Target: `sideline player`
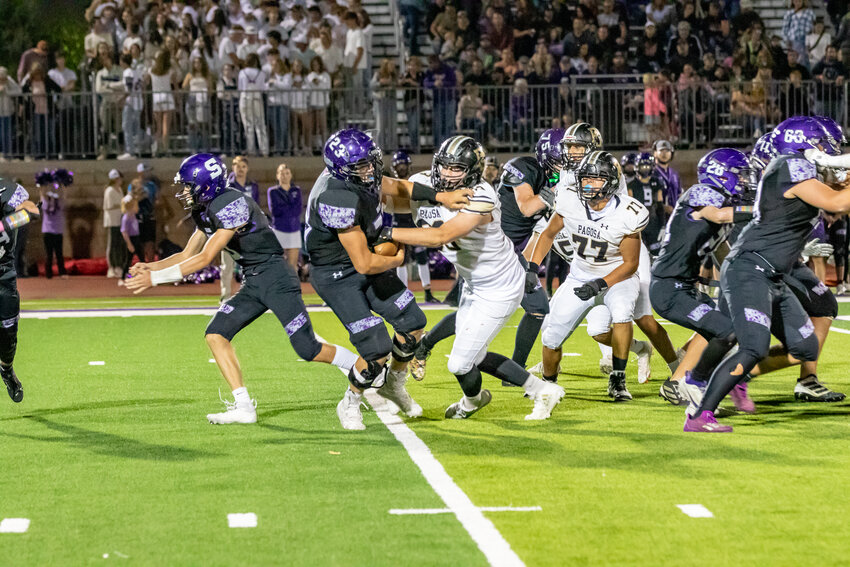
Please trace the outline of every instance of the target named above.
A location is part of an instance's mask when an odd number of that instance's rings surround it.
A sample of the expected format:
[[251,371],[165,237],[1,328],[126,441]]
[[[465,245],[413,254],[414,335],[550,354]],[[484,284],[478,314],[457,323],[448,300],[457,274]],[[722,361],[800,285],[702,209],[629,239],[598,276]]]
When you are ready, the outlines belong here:
[[648,223],[648,210],[636,200],[628,196],[616,194],[620,186],[622,171],[619,163],[609,152],[595,151],[585,156],[576,169],[575,175],[579,191],[558,191],[554,215],[536,243],[532,257],[532,264],[538,264],[549,251],[557,234],[566,228],[575,252],[570,272],[564,284],[559,287],[552,299],[549,314],[544,322],[542,334],[544,379],[552,381],[556,378],[561,357],[561,345],[573,333],[585,316],[594,306],[605,304],[611,313],[613,324],[611,339],[613,351],[613,367],[609,377],[608,395],[616,401],[626,401],[632,398],[625,384],[625,370],[632,337],[632,320],[640,286],[637,274],[640,252],[640,232]]
[[[399,279],[395,270],[404,260],[404,250],[400,249],[394,256],[377,255],[373,250],[383,225],[382,214],[405,211],[411,199],[436,202],[459,208],[468,204],[468,189],[439,193],[422,184],[382,177],[382,149],[365,133],[356,129],[343,129],[329,136],[323,152],[326,169],[314,184],[309,197],[305,241],[312,265],[311,278],[314,288],[348,330],[350,339],[360,356],[348,376],[350,385],[336,410],[344,429],[364,429],[360,407],[363,390],[376,387],[379,395],[393,402],[410,417],[421,416],[422,408],[412,400],[405,388],[407,366],[419,342],[426,319],[411,293]],[[385,325],[385,320],[393,326],[396,335],[391,339]]]
[[464,284],[456,319],[456,333],[448,363],[448,370],[455,375],[464,393],[463,398],[446,409],[445,418],[467,418],[488,404],[492,398],[490,392],[482,387],[482,371],[524,388],[527,395],[535,401],[533,412],[525,417],[529,420],[546,420],[565,393],[559,385],[547,383],[532,375],[516,362],[502,355],[486,351],[489,345],[517,309],[523,299],[525,286],[524,270],[509,240],[500,226],[500,208],[497,194],[491,185],[483,181],[484,149],[479,143],[467,136],[455,136],[444,141],[434,156],[431,171],[419,173],[411,177],[411,181],[430,185],[440,193],[460,187],[468,187],[474,190],[468,206],[459,211],[453,211],[443,206],[415,201],[411,204],[417,229],[396,228],[385,230],[384,237],[407,245],[442,246],[442,252],[454,265]]
[[646,229],[641,234],[643,241],[653,258],[658,255],[661,246],[659,235],[664,225],[665,218],[664,209],[664,199],[663,195],[664,185],[660,177],[654,175],[655,169],[655,159],[649,152],[643,152],[637,157],[635,172],[632,181],[628,183],[628,194],[642,203],[649,211],[650,219]]
[[827,174],[829,167],[850,167],[848,156],[829,156],[824,152],[837,153],[823,127],[813,119],[788,119],[776,128],[774,144],[779,155],[770,162],[760,182],[753,221],[747,225],[724,261],[721,273],[721,288],[730,312],[739,349],[724,359],[713,373],[698,409],[686,412],[685,432],[732,432],[732,427],[719,424],[713,415],[721,399],[768,354],[771,333],[781,340],[791,361],[816,361],[819,355],[820,345],[817,328],[791,290],[785,277],[792,272],[820,209],[843,214],[850,211],[850,192],[843,190],[847,183],[831,179],[829,185],[818,180],[818,169]]
[[206,415],[211,424],[253,423],[257,422],[256,403],[249,396],[232,342],[234,336],[268,310],[275,314],[283,326],[296,353],[304,360],[328,363],[347,370],[354,364],[356,356],[345,348],[318,342],[314,334],[311,323],[302,300],[300,282],[293,268],[284,258],[282,249],[259,205],[250,197],[226,185],[226,165],[216,156],[209,154],[196,154],[184,160],[174,179],[174,183],[183,186],[176,196],[190,212],[197,227],[183,251],[157,262],[134,264],[125,287],[137,294],[153,286],[181,281],[183,277],[208,266],[223,253],[231,255],[240,266],[245,277],[243,284],[237,293],[224,301],[206,328],[205,339],[224,378],[234,394],[234,402],[225,401],[226,412]]
[[13,368],[13,364],[17,347],[17,337],[20,308],[20,298],[17,288],[17,274],[15,268],[15,249],[17,230],[31,221],[33,217],[39,215],[39,208],[29,199],[29,195],[25,188],[13,181],[0,178],[0,205],[2,217],[0,221],[0,375],[12,401],[19,404],[23,398],[23,388]]

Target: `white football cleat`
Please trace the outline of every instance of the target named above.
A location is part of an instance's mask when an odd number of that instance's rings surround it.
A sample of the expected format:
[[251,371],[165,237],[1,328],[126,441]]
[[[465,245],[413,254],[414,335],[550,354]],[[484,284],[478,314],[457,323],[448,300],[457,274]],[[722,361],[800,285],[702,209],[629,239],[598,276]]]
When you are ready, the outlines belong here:
[[528,372],[537,376],[542,376],[543,372],[543,365],[542,360],[535,365],[528,369],[527,370]]
[[223,400],[227,411],[220,413],[208,414],[207,419],[212,424],[252,424],[257,422],[256,401],[252,399],[250,404],[238,404],[234,402]]
[[564,389],[560,386],[554,383],[546,383],[541,392],[534,396],[534,407],[531,413],[525,416],[525,420],[544,420],[549,418],[553,409],[565,395]]
[[337,405],[337,414],[343,428],[347,430],[365,430],[362,414],[360,409],[361,403],[361,399],[348,388],[343,398]]
[[652,345],[647,341],[635,341],[637,346],[635,353],[638,359],[638,383],[642,384],[647,382],[651,377],[651,358],[653,351]]
[[408,417],[418,417],[422,416],[423,412],[422,408],[413,400],[405,388],[407,370],[397,371],[388,370],[385,384],[375,391],[382,397],[398,406]]

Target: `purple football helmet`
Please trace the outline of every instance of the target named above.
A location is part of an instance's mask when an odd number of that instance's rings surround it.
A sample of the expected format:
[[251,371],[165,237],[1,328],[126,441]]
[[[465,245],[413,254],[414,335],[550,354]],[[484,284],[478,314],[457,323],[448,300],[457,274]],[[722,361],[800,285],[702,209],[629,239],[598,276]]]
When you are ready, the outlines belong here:
[[847,143],[847,140],[844,134],[842,126],[835,120],[826,116],[815,116],[814,119],[817,120],[826,131],[830,137],[830,142],[835,148],[840,149],[842,145]]
[[392,155],[392,159],[391,163],[392,167],[396,167],[400,164],[404,164],[411,165],[411,159],[408,153],[402,150],[398,150]]
[[697,168],[697,175],[699,183],[706,184],[721,190],[730,198],[741,195],[746,192],[751,191],[755,186],[755,177],[745,154],[737,149],[727,148],[718,148],[707,153],[699,162]]
[[635,161],[635,172],[642,178],[649,178],[655,170],[655,158],[653,154],[648,152],[641,152],[637,157]]
[[640,154],[636,152],[628,152],[623,155],[620,160],[621,167],[625,170],[629,166],[636,167],[638,158]]
[[[332,176],[338,179],[349,182],[374,192],[380,191],[383,163],[381,150],[373,139],[363,131],[352,128],[337,131],[329,137],[324,147],[323,156],[325,165]],[[373,166],[371,172],[357,172],[369,165]]]
[[563,159],[560,141],[564,138],[565,130],[561,128],[552,128],[544,131],[541,135],[536,145],[535,153],[538,164],[542,168],[549,174],[559,172],[561,168]]
[[193,154],[183,161],[174,179],[175,184],[182,185],[183,189],[176,194],[177,199],[182,202],[185,209],[197,208],[207,204],[226,189],[227,181],[227,168],[225,163],[217,156],[207,153]]
[[773,144],[774,132],[768,132],[760,137],[756,142],[752,151],[749,157],[749,161],[752,168],[759,174],[766,168],[772,159],[778,155],[777,151]]
[[773,143],[778,155],[784,155],[802,153],[810,149],[818,149],[828,154],[833,155],[840,153],[839,148],[831,143],[831,136],[817,119],[805,116],[795,116],[782,122],[774,129]]

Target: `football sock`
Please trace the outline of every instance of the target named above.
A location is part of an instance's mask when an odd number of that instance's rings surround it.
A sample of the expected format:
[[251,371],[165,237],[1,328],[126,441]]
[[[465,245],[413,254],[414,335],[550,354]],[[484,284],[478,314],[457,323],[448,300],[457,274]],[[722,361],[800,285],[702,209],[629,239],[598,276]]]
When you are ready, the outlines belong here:
[[551,376],[549,376],[543,375],[543,380],[544,380],[548,382],[556,383],[558,377],[556,373],[555,375]]
[[[748,372],[757,364],[759,359],[743,351],[738,351],[721,362],[712,376],[707,387],[700,406],[693,417],[699,416],[704,411],[715,411],[720,402],[727,396],[734,386],[743,380]],[[743,373],[732,375],[733,371],[737,369],[740,364]]]
[[532,375],[527,375],[529,376],[526,380],[522,385],[525,391],[530,398],[534,398],[537,394],[541,392],[546,384],[544,381]]
[[476,396],[464,396],[461,402],[462,408],[467,411],[471,411],[475,410],[478,406],[481,400],[481,390]]
[[426,335],[422,340],[423,345],[429,350],[433,349],[437,343],[455,334],[456,318],[456,312],[452,312],[446,316],[430,329]]
[[597,344],[603,357],[606,358],[611,358],[613,355],[613,350],[611,346],[607,345],[597,342]]
[[346,348],[338,345],[334,345],[336,350],[333,360],[331,364],[348,372],[354,366],[359,356]]
[[643,341],[638,341],[637,339],[633,339],[630,346],[630,352],[635,353],[637,353],[643,349],[643,345],[640,343]]
[[480,370],[476,367],[473,367],[473,369],[464,374],[455,375],[464,393],[465,397],[474,398],[480,394],[482,385],[482,378]]
[[677,357],[677,359],[671,362],[667,363],[669,369],[671,373],[671,375],[676,373],[678,367],[680,362]]
[[627,363],[627,359],[623,359],[615,357],[612,357],[612,367],[614,372],[620,372],[625,373]]
[[362,398],[362,394],[355,392],[349,388],[348,388],[345,395],[349,398],[349,400],[354,402],[359,404]]
[[707,381],[723,359],[733,346],[726,338],[715,337],[709,341],[699,360],[691,372],[693,379],[700,381]]
[[[500,354],[491,352],[487,352],[483,360],[478,366],[480,370],[504,381],[506,381],[518,386],[525,386],[530,374],[522,367],[512,360]],[[543,383],[539,379],[534,379]]]
[[402,282],[407,288],[408,282],[408,274],[406,265],[396,267],[396,271],[397,275]]
[[430,268],[428,264],[418,264],[418,271],[421,283],[424,288],[429,288],[431,283]]
[[522,318],[518,326],[515,339],[515,348],[513,353],[512,360],[520,366],[525,367],[529,354],[533,347],[542,326],[544,315],[525,313]]
[[232,391],[236,405],[243,405],[251,405],[251,400],[246,387],[243,386]]

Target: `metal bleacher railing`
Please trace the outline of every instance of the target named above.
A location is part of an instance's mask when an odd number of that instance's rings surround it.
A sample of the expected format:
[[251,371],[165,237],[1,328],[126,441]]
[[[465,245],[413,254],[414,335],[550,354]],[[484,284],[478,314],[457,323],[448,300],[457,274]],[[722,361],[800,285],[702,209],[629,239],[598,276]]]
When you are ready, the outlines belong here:
[[[90,93],[0,95],[0,159],[86,158],[113,157],[128,152],[135,156],[180,155],[193,151],[213,151],[231,155],[242,152],[278,155],[316,154],[329,132],[348,125],[374,130],[383,149],[429,150],[454,133],[472,134],[493,151],[525,152],[532,148],[541,130],[582,120],[597,126],[610,149],[634,148],[657,138],[670,138],[680,147],[700,148],[715,145],[745,145],[786,117],[797,114],[826,114],[846,124],[848,98],[847,83],[764,81],[710,83],[699,81],[659,85],[650,78],[633,75],[596,75],[573,77],[569,82],[553,85],[466,86],[453,88],[311,89],[253,92],[206,92],[138,93],[133,101],[122,95],[102,96]],[[156,123],[170,122],[167,142],[157,131]],[[249,130],[256,142],[248,142]]]

